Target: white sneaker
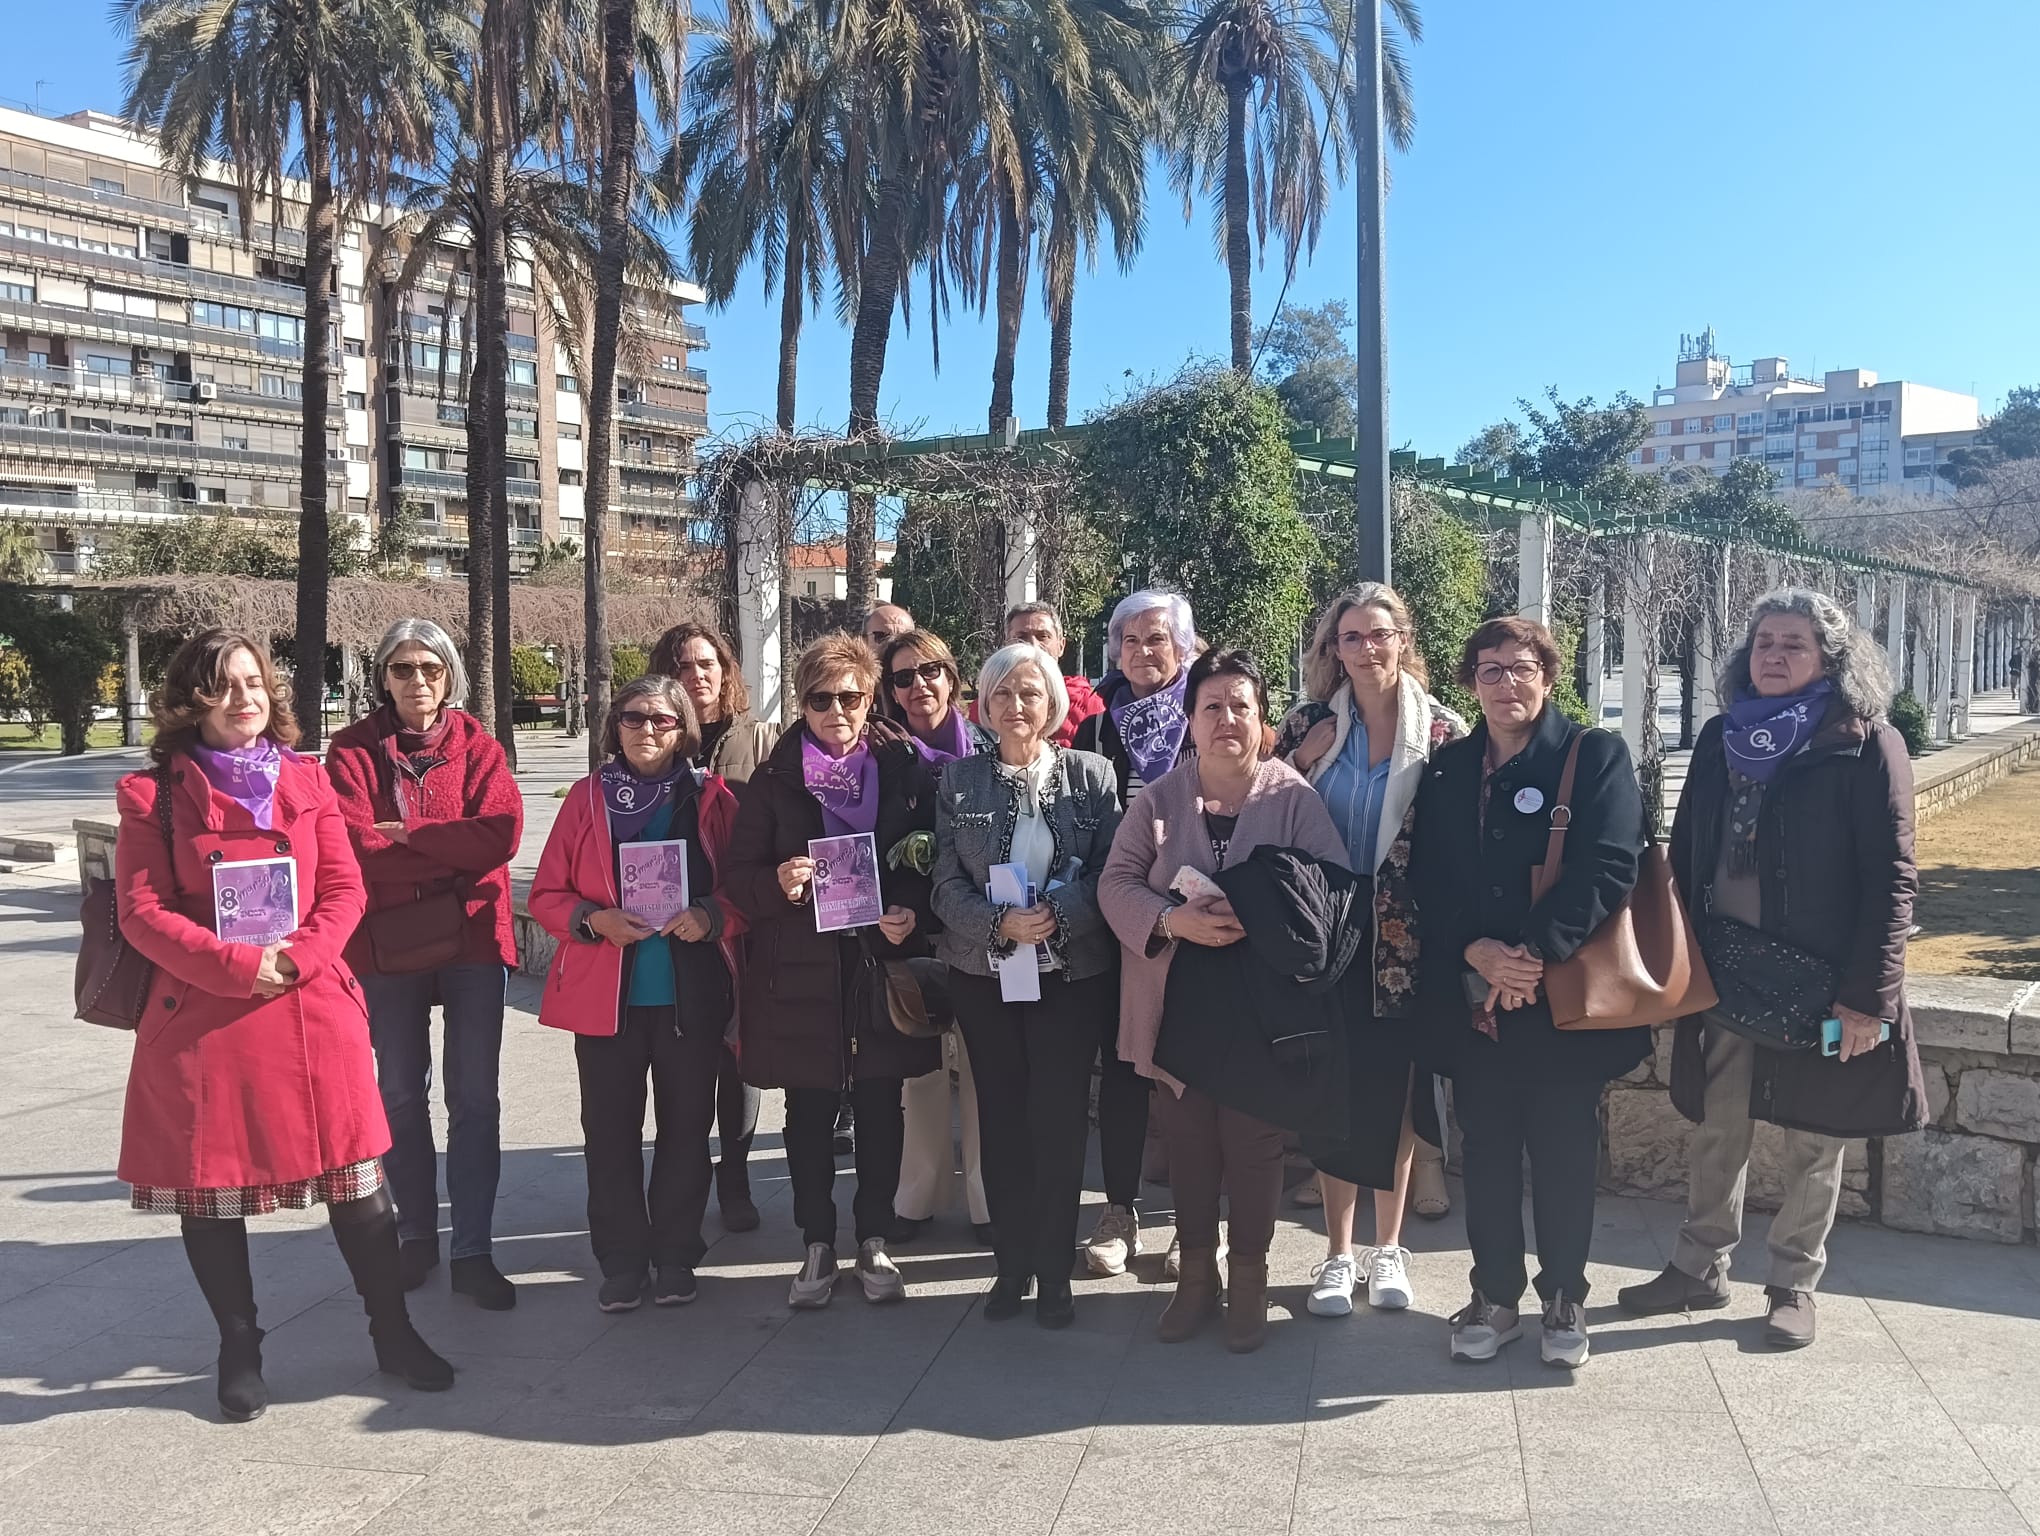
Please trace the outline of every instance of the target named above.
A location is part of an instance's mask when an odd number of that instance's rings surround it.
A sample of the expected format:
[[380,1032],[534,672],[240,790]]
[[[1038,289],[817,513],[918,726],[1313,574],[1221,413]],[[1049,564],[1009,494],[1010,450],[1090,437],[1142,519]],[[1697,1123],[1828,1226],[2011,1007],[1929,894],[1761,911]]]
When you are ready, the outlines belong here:
[[1520,1337],[1522,1329],[1517,1309],[1496,1306],[1475,1290],[1468,1305],[1448,1320],[1451,1326],[1450,1356],[1455,1360],[1476,1362],[1492,1360],[1504,1345]]
[[1391,1245],[1371,1249],[1369,1268],[1368,1299],[1371,1307],[1384,1310],[1400,1310],[1409,1308],[1413,1301],[1413,1290],[1407,1273],[1408,1249]]
[[1544,1364],[1575,1368],[1584,1363],[1589,1353],[1589,1338],[1582,1304],[1559,1293],[1545,1308],[1543,1314],[1541,1354]]
[[860,1245],[854,1270],[869,1303],[884,1303],[902,1300],[906,1295],[903,1277],[887,1253],[884,1238],[870,1238]]
[[1100,1217],[1094,1231],[1084,1244],[1086,1267],[1093,1276],[1107,1277],[1124,1274],[1130,1260],[1142,1252],[1138,1215],[1131,1207],[1109,1204]]
[[795,1309],[818,1309],[826,1306],[832,1297],[838,1273],[836,1255],[830,1244],[815,1243],[808,1245],[806,1261],[793,1281],[788,1304]]
[[1317,1316],[1338,1317],[1350,1315],[1353,1310],[1352,1294],[1357,1280],[1357,1264],[1353,1254],[1342,1253],[1326,1258],[1313,1271],[1314,1283],[1307,1304],[1309,1312]]
[[[1179,1239],[1173,1239],[1165,1255],[1163,1267],[1164,1277],[1171,1281],[1180,1280],[1181,1274],[1180,1256],[1181,1250]],[[1229,1243],[1223,1236],[1216,1251],[1216,1261],[1222,1265],[1226,1259],[1229,1251]]]

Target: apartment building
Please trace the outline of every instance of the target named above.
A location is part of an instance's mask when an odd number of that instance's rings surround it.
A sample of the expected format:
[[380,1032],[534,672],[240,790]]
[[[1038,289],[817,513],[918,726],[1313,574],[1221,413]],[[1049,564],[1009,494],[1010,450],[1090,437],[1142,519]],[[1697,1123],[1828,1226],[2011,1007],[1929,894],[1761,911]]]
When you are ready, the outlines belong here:
[[[302,208],[258,208],[246,232],[226,182],[185,186],[164,173],[151,145],[103,113],[49,119],[0,107],[0,513],[34,525],[56,574],[87,574],[127,527],[200,513],[294,517],[297,508],[304,336]],[[365,532],[402,509],[414,528],[412,558],[429,575],[462,575],[467,547],[465,484],[469,280],[461,251],[436,251],[405,291],[397,290],[402,252],[376,253],[376,219],[342,228],[334,273],[333,386],[326,427],[333,504]],[[690,359],[708,343],[701,327],[680,317],[701,290],[680,283],[665,304],[639,307],[649,338],[644,376],[621,379],[612,548],[621,560],[674,561],[687,528],[695,442],[706,432],[706,373]],[[511,262],[507,407],[513,568],[527,568],[546,540],[584,538],[585,449],[580,381],[523,259]]]
[[1738,367],[1717,351],[1712,329],[1682,338],[1674,386],[1657,388],[1647,409],[1654,435],[1629,457],[1632,468],[1661,475],[1690,469],[1722,475],[1737,458],[1761,459],[1785,490],[1837,485],[1866,496],[1934,495],[1950,488],[1940,474],[1952,449],[1972,443],[1981,423],[1976,397],[1904,381],[1885,381],[1863,368],[1828,371],[1817,379],[1795,376],[1783,357],[1767,357]]

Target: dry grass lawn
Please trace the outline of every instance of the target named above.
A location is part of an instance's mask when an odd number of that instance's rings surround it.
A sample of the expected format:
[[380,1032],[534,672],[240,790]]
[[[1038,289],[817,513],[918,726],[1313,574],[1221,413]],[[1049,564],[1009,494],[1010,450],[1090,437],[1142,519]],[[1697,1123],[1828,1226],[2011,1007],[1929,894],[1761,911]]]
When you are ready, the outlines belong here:
[[1997,976],[2040,981],[2040,766],[2023,768],[1975,798],[1922,824],[1916,835],[1920,890],[1915,916],[1922,930],[1910,944],[1909,969],[1929,974]]

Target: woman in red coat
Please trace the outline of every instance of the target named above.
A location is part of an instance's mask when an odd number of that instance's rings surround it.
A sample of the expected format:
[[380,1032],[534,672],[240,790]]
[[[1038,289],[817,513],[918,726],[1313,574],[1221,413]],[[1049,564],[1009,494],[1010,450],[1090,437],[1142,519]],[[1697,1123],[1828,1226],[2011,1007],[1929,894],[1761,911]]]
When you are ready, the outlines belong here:
[[459,651],[437,623],[407,618],[392,626],[378,646],[373,674],[384,704],[332,739],[325,761],[367,885],[368,912],[345,954],[363,986],[392,1141],[384,1163],[397,1209],[405,1285],[415,1290],[440,1261],[438,1175],[429,1104],[432,1067],[431,1011],[437,1002],[444,1020],[440,1080],[448,1116],[446,1181],[451,1207],[451,1289],[487,1310],[509,1310],[517,1292],[492,1261],[492,1221],[500,1170],[499,1070],[507,973],[516,963],[508,864],[522,836],[522,798],[503,751],[480,720],[463,711],[468,681]]
[[[696,1269],[706,1250],[701,1231],[712,1178],[708,1148],[719,1063],[733,1029],[741,920],[714,895],[736,802],[722,778],[694,770],[701,732],[688,696],[675,679],[652,674],[619,689],[603,729],[608,762],[570,789],[547,840],[529,897],[532,916],[557,941],[541,1003],[540,1023],[575,1033],[591,1241],[603,1278],[597,1304],[605,1313],[635,1310],[649,1284],[656,1306],[678,1306],[697,1299]],[[648,1191],[641,1157],[648,1077],[659,1124]]]
[[[225,1416],[244,1422],[267,1408],[244,1217],[323,1202],[367,1313],[379,1368],[427,1391],[450,1387],[454,1370],[419,1338],[405,1312],[394,1211],[377,1159],[389,1146],[361,992],[341,953],[364,911],[363,885],[331,787],[320,767],[288,750],[299,734],[263,643],[251,636],[213,629],[188,640],[171,661],[155,703],[154,770],[121,780],[116,868],[122,936],[156,966],[130,1069],[119,1168],[137,1209],[179,1214],[188,1260],[221,1331],[218,1395]],[[260,860],[273,868],[236,875],[229,866]],[[294,912],[276,899],[294,885]]]

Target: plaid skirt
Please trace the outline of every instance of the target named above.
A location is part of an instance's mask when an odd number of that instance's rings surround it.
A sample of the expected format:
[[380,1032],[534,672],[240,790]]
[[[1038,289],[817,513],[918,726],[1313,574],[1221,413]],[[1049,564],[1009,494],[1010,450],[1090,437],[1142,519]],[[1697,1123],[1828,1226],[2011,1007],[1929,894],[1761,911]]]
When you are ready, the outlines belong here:
[[199,1218],[227,1220],[272,1213],[280,1209],[306,1209],[317,1203],[338,1204],[368,1197],[383,1185],[383,1174],[379,1159],[370,1159],[290,1183],[238,1187],[183,1189],[144,1185],[132,1186],[131,1206],[134,1210]]

